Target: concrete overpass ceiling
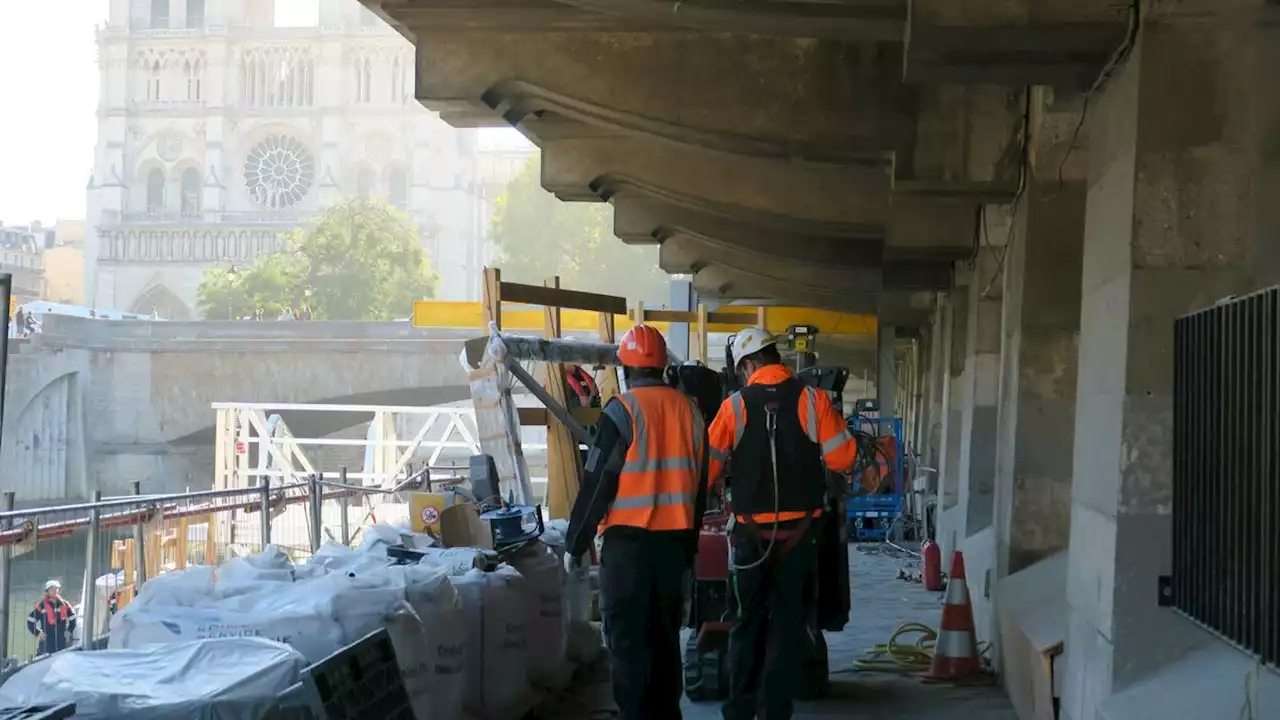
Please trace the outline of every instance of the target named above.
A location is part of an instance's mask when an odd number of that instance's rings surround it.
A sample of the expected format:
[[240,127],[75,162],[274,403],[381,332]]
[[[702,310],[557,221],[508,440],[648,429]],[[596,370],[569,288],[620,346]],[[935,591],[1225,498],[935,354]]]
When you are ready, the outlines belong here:
[[1126,32],[1125,16],[1107,0],[772,0],[518,0],[364,0],[400,24],[417,44],[417,98],[454,125],[472,127],[503,123],[515,126],[543,149],[543,186],[565,200],[612,202],[617,236],[630,243],[662,243],[661,266],[669,272],[690,272],[699,291],[713,298],[768,297],[799,304],[879,313],[911,326],[923,321],[929,309],[915,306],[915,293],[949,288],[953,263],[973,256],[979,206],[1013,199],[1025,163],[1030,83],[1075,87],[1102,68]]

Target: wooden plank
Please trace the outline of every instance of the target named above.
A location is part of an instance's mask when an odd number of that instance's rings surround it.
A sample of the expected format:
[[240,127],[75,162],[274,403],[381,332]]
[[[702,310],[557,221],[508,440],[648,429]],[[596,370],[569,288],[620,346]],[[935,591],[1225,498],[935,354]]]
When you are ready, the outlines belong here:
[[[548,477],[546,502],[549,516],[553,519],[568,518],[580,487],[582,470],[577,441],[566,427],[547,412],[547,469]],[[551,398],[564,407],[568,407],[568,391],[565,379],[566,365],[557,363],[547,364],[545,386]],[[548,339],[559,339],[561,334],[559,306],[546,306],[545,311],[545,333]],[[545,281],[550,289],[559,290],[560,281],[558,276]]]
[[[620,393],[620,385],[618,375],[618,368],[606,364],[603,371],[603,376],[598,384],[601,397],[601,407]],[[616,345],[616,334],[615,314],[601,312],[599,316],[599,338],[601,343],[609,345]]]
[[[521,426],[545,426],[550,420],[554,419],[546,409],[541,407],[522,407],[517,409]],[[584,426],[594,425],[598,420],[601,412],[600,408],[572,408],[570,412],[571,416]]]
[[507,282],[499,282],[499,292],[502,300],[508,302],[534,304],[549,307],[584,310],[617,314],[625,314],[627,310],[625,298],[600,294]]
[[490,323],[496,323],[498,329],[502,330],[502,314],[501,310],[502,296],[502,286],[500,269],[485,267],[483,274],[482,305],[484,324],[482,332],[487,335]]

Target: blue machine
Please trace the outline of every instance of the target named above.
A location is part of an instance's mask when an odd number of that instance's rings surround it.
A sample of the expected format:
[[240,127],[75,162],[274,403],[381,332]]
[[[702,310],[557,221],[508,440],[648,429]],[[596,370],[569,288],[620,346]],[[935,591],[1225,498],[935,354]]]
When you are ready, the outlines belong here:
[[[903,422],[900,417],[871,417],[858,414],[851,422],[851,429],[875,437],[892,432],[896,452],[889,468],[895,485],[891,493],[855,495],[849,498],[846,511],[847,519],[852,528],[852,538],[856,541],[887,541],[890,527],[901,516],[904,498],[904,463]],[[879,463],[883,466],[886,462],[881,459]]]

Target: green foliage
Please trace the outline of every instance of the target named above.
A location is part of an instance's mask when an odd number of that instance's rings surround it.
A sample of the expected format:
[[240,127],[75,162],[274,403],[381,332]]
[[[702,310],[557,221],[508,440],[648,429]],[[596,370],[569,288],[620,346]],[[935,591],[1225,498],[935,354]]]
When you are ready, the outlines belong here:
[[565,203],[541,188],[539,172],[539,159],[531,159],[511,181],[497,201],[492,226],[492,237],[500,253],[496,265],[502,269],[504,280],[540,285],[548,278],[559,275],[563,287],[626,297],[630,301],[641,300],[653,306],[667,303],[669,275],[658,269],[657,246],[628,246],[612,234],[612,209],[605,203]]
[[411,315],[413,300],[433,297],[438,279],[421,246],[418,230],[412,219],[388,205],[356,197],[324,211],[305,226],[294,231],[280,251],[260,256],[251,267],[207,270],[198,289],[199,308],[207,319],[223,319],[250,316],[260,307],[267,318],[273,319],[286,307],[309,306],[316,320],[384,320]]

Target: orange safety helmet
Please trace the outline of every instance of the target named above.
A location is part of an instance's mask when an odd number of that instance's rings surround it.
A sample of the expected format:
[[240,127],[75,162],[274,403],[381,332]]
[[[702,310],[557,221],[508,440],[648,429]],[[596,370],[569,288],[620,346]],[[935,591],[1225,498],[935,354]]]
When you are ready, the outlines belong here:
[[634,327],[626,332],[619,343],[618,357],[624,366],[643,368],[665,368],[668,364],[668,356],[665,338],[655,327],[641,324]]

